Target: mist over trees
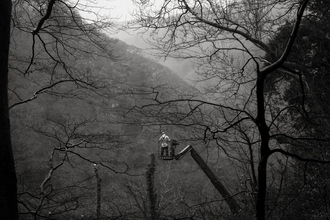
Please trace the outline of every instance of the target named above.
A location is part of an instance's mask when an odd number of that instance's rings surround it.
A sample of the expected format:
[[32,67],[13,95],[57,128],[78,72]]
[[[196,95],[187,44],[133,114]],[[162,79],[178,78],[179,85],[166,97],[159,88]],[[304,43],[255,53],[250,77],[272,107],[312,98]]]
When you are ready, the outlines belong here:
[[[141,10],[136,14],[137,21],[153,33],[151,43],[166,56],[197,60],[197,72],[200,76],[199,81],[207,85],[201,95],[195,96],[189,94],[163,99],[155,95],[153,105],[140,106],[142,116],[150,108],[158,107],[157,115],[164,114],[160,121],[167,116],[166,123],[193,129],[197,132],[191,132],[190,139],[204,141],[208,147],[215,147],[230,158],[240,174],[243,188],[236,189],[237,199],[246,205],[238,216],[250,213],[257,219],[290,218],[299,212],[301,217],[316,218],[328,216],[327,201],[321,199],[321,195],[326,195],[327,182],[324,175],[329,161],[325,154],[329,139],[327,132],[327,112],[322,106],[327,109],[326,94],[327,89],[321,85],[326,82],[327,58],[326,54],[328,41],[326,25],[322,25],[327,18],[328,4],[322,1],[187,1],[165,1],[158,7],[151,1],[136,1]],[[314,194],[313,202],[304,204],[303,207],[314,206],[316,210],[299,208],[299,201],[305,200],[299,197],[316,189],[320,194]],[[169,110],[173,104],[189,106],[177,110],[175,114]],[[318,181],[310,183],[317,176],[324,176],[319,186]]]
[[[321,0],[283,1],[268,0],[217,1],[163,0],[159,5],[151,1],[133,1],[139,8],[134,15],[136,19],[129,23],[129,28],[139,29],[149,35],[146,39],[160,57],[188,60],[193,63],[197,77],[193,83],[188,84],[177,74],[146,56],[142,50],[111,37],[111,32],[119,28],[113,19],[99,16],[88,3],[56,0],[43,1],[35,0],[12,1],[4,0],[0,8],[0,102],[0,219],[221,219],[325,219],[329,218],[329,121],[329,76],[329,3]],[[239,210],[230,209],[227,198],[221,196],[201,169],[189,155],[180,160],[163,161],[159,159],[158,139],[162,131],[180,143],[177,152],[187,145],[192,145],[219,179]],[[82,11],[93,13],[93,19],[80,17]]]

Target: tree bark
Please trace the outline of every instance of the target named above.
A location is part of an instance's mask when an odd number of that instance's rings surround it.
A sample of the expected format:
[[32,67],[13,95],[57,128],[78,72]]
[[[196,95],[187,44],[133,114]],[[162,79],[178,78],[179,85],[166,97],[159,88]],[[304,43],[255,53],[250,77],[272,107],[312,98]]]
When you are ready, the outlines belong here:
[[155,155],[153,154],[150,155],[151,160],[146,173],[147,183],[147,191],[149,199],[150,218],[150,220],[154,220],[158,219],[157,208],[157,196],[156,191],[154,185],[154,177],[156,169],[155,160]]
[[256,216],[257,220],[265,220],[265,207],[267,187],[267,162],[270,155],[269,140],[269,128],[266,123],[264,99],[264,83],[266,75],[266,72],[261,72],[258,70],[258,76],[256,89],[257,103],[257,115],[256,122],[260,135],[261,140],[260,151],[260,161],[258,167],[258,189],[256,205]]
[[8,62],[10,38],[10,27],[12,3],[11,0],[2,0],[0,8],[0,82],[0,219],[5,220],[18,220],[17,195],[17,181],[14,160],[11,142],[10,126],[8,102]]
[[102,178],[100,178],[97,165],[95,163],[94,166],[94,170],[96,178],[97,184],[97,197],[96,214],[96,218],[97,220],[101,219],[101,190],[101,184]]

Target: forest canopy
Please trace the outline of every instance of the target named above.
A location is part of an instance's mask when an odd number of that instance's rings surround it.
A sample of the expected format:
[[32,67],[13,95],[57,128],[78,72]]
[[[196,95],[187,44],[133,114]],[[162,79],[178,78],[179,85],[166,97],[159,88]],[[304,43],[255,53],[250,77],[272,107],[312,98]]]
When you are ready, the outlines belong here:
[[[92,12],[92,8],[82,2],[25,0],[13,1],[5,0],[0,9],[0,64],[0,117],[1,142],[0,147],[0,219],[246,219],[329,219],[328,179],[330,158],[329,146],[329,75],[329,2],[321,0],[286,1],[266,0],[213,1],[209,0],[164,0],[158,5],[151,1],[133,1],[138,8],[134,13],[135,19],[125,26],[119,26],[114,19],[97,15],[92,19],[81,18],[82,10]],[[196,77],[190,80],[158,63],[138,47],[126,44],[111,34],[124,28],[128,31],[139,29],[158,57],[192,61]],[[184,157],[174,156],[163,160],[158,140],[163,131],[178,144],[176,154],[188,145],[192,151]],[[210,170],[226,193],[222,193],[207,172],[205,166]],[[207,165],[201,166],[196,157],[200,157]]]

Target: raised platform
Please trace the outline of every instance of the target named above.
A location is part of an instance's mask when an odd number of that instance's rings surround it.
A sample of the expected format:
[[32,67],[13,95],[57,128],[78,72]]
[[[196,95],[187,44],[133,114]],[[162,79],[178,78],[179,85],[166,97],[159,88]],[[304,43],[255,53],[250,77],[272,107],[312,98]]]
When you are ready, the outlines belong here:
[[159,159],[166,160],[172,160],[176,158],[173,156],[159,156]]

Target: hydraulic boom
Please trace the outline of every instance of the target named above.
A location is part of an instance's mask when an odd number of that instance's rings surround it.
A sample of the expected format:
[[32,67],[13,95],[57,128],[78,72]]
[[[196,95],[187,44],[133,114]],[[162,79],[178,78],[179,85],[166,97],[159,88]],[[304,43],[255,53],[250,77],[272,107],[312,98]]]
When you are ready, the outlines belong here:
[[190,152],[192,157],[207,176],[210,180],[214,186],[225,200],[227,203],[232,213],[236,213],[240,210],[240,206],[239,205],[236,201],[231,195],[225,187],[215,175],[212,171],[200,156],[194,149],[190,144],[186,147],[180,152],[176,155],[173,157],[177,160],[181,159]]

